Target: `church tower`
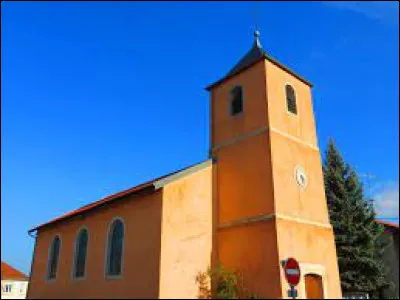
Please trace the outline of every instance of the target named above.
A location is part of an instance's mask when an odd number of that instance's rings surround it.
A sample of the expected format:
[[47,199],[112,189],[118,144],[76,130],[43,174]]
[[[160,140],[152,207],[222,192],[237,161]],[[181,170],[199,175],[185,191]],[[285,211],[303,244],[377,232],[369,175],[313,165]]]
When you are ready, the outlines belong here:
[[311,92],[312,84],[267,54],[259,43],[259,31],[255,31],[253,47],[223,78],[206,88],[210,91],[211,123],[211,143],[210,155],[216,161],[214,175],[214,192],[216,211],[215,240],[217,261],[226,267],[240,270],[250,291],[262,297],[273,298],[287,298],[288,285],[283,274],[282,262],[289,257],[293,257],[299,261],[302,275],[298,288],[299,298],[323,297],[328,298],[341,298],[341,293],[334,236],[329,219],[324,187],[320,152],[318,148]]

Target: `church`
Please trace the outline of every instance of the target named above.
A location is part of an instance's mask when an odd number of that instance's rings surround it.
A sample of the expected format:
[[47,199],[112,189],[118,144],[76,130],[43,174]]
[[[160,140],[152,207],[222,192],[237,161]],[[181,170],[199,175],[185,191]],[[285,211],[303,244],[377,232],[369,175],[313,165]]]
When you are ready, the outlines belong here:
[[267,54],[262,47],[256,30],[251,50],[221,79],[205,88],[210,93],[210,145],[209,158],[202,162],[112,195],[78,209],[31,229],[28,234],[35,236],[35,243],[27,298],[178,298],[195,299],[199,297],[199,286],[195,279],[198,274],[216,265],[240,271],[250,291],[261,298],[288,298],[289,286],[285,278],[283,266],[286,259],[292,256],[299,262],[301,277],[298,287],[298,299],[342,298],[333,229],[330,225],[324,187],[320,151],[318,147],[310,82]]

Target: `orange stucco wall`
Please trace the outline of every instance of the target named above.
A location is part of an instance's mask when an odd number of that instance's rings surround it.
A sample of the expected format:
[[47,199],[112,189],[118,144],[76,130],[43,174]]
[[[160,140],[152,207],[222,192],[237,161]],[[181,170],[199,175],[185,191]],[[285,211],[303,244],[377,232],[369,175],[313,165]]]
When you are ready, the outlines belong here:
[[[211,161],[208,166],[167,183],[157,191],[146,195],[128,197],[124,200],[119,200],[107,208],[94,211],[84,217],[78,217],[40,231],[39,230],[33,264],[28,298],[197,298],[199,287],[195,280],[198,273],[205,271],[211,265],[213,229],[212,196],[212,166]],[[110,279],[105,277],[106,244],[109,224],[116,216],[124,219],[125,229],[123,266],[122,278]],[[84,279],[77,280],[72,278],[73,258],[75,239],[81,227],[87,227],[89,234],[86,274]],[[46,280],[48,250],[53,238],[57,233],[61,238],[61,245],[59,265],[56,279],[50,282]]]
[[[270,147],[268,133],[264,132],[256,136],[237,141],[248,134],[266,127],[268,123],[265,83],[265,65],[262,61],[233,77],[211,91],[211,100],[212,114],[211,125],[212,131],[211,144],[213,157],[217,159],[218,165],[216,176],[216,184],[218,208],[218,219],[220,223],[261,214],[273,213],[272,176],[270,158]],[[232,117],[229,108],[230,90],[237,85],[243,86],[243,113]],[[226,145],[229,141],[233,144]]]
[[[309,147],[297,142],[278,133],[271,132],[272,158],[273,179],[275,202],[275,213],[287,215],[313,221],[329,224],[329,217],[325,197],[321,158],[318,150]],[[299,165],[303,168],[307,177],[307,183],[304,189],[299,187],[296,180],[295,171]]]
[[[322,273],[316,275],[322,275],[324,279],[326,298],[342,299],[337,260],[336,251],[333,232],[332,228],[327,228],[315,226],[308,224],[303,224],[290,220],[277,219],[276,223],[277,229],[279,256],[280,261],[289,257],[294,257],[302,264],[310,265],[309,271],[305,267],[301,269],[302,276],[300,281],[304,281],[304,276],[308,273],[317,273],[313,270],[322,270]],[[290,288],[285,279],[283,269],[281,269],[282,295],[287,295],[287,290]],[[306,296],[302,287],[305,283],[299,282],[299,298],[305,300]]]
[[[307,85],[292,75],[288,73],[271,62],[266,60],[265,65],[266,78],[265,83],[267,91],[268,110],[269,126],[299,139],[303,142],[308,143],[312,145],[317,146],[316,128],[312,103],[311,88]],[[297,109],[297,114],[295,115],[290,113],[287,109],[285,89],[285,84],[289,84],[294,88],[296,97]]]
[[[252,67],[227,80],[227,81],[211,90],[211,145],[214,147],[230,139],[267,125],[268,121],[267,108],[267,103],[265,100],[265,69],[264,62],[261,61]],[[237,115],[234,117],[230,117],[229,94],[232,88],[237,85],[243,86],[244,109],[244,114]],[[245,116],[251,116],[250,118]]]
[[[336,297],[341,295],[334,239],[330,225],[324,189],[321,160],[317,140],[310,87],[290,74],[269,61],[264,60],[213,88],[211,92],[212,128],[211,145],[213,157],[217,159],[216,183],[218,210],[218,255],[219,262],[243,272],[253,292],[263,297],[274,298],[287,298],[287,285],[280,262],[290,256],[297,258],[301,264],[312,270],[319,268],[324,271],[324,284],[328,296]],[[244,94],[243,113],[233,117],[229,115],[229,91],[236,85],[242,85]],[[297,116],[288,112],[285,91],[286,83],[292,85],[296,92]],[[295,170],[298,165],[305,170],[308,180],[306,188],[301,188],[296,184]]]
[[[271,156],[273,175],[274,194],[277,228],[279,256],[280,261],[289,257],[294,257],[300,262],[314,268],[323,270],[326,296],[332,298],[341,297],[341,293],[333,231],[329,223],[329,218],[325,194],[320,153],[317,145],[316,132],[310,87],[276,66],[270,62],[266,62],[267,96],[269,107]],[[296,93],[297,115],[294,115],[287,111],[286,105],[285,86],[288,83],[293,86]],[[305,188],[300,188],[296,182],[295,170],[299,165],[303,168],[307,176],[307,184]],[[282,295],[286,295],[288,287],[281,268],[282,288]],[[300,291],[299,298],[306,297],[304,291]]]
[[[310,88],[305,84],[268,61],[266,65],[267,91],[267,97],[269,105],[270,125],[271,130],[270,136],[274,191],[276,213],[302,218],[311,221],[316,221],[329,224],[329,219],[324,189],[321,159],[316,142],[316,134]],[[286,105],[285,86],[287,82],[295,88],[298,114],[294,115],[287,111]],[[299,188],[296,182],[295,173],[296,166],[300,166],[305,170],[308,180],[306,188]]]
[[242,274],[245,288],[248,290],[246,297],[253,296],[261,296],[268,299],[275,299],[281,297],[281,279],[279,275],[279,262],[275,222],[272,221],[268,222],[257,222],[241,226],[219,229],[218,234],[218,247],[219,261],[225,268],[238,270]]
[[269,149],[269,143],[267,137],[267,132],[252,138],[244,140],[228,147],[223,148],[218,151],[216,155],[218,161],[217,174],[218,190],[217,194],[219,223],[223,223],[252,216],[274,213],[274,205],[272,191],[272,177],[270,165]]
[[[212,130],[211,145],[213,149],[212,156],[218,160],[215,175],[215,185],[218,216],[218,227],[217,236],[218,262],[225,267],[238,270],[242,275],[250,294],[271,298],[279,298],[281,294],[277,240],[275,225],[273,220],[242,224],[234,224],[237,220],[245,221],[251,217],[274,214],[273,181],[271,163],[270,141],[268,128],[268,104],[266,100],[265,69],[265,63],[261,61],[252,67],[242,72],[213,89],[211,98],[212,116],[211,124]],[[243,113],[232,117],[229,113],[229,92],[236,85],[243,86]]]
[[199,272],[204,272],[211,265],[213,225],[212,218],[212,164],[204,169],[184,177],[163,187],[163,212],[161,246],[160,285],[159,298],[166,299],[176,298],[191,299],[197,298],[199,291],[199,287],[195,280],[196,276]]
[[[38,232],[37,241],[33,264],[28,298],[157,298],[159,293],[159,280],[161,237],[162,191],[149,195],[120,201],[105,209],[97,210],[83,218],[79,217]],[[121,279],[105,279],[105,253],[108,228],[111,220],[118,216],[124,220],[125,228],[123,275]],[[89,231],[88,253],[85,279],[75,281],[72,277],[73,257],[75,241],[78,231],[84,225]],[[48,249],[55,234],[61,235],[61,245],[58,271],[56,279],[51,282],[46,281],[46,276]]]

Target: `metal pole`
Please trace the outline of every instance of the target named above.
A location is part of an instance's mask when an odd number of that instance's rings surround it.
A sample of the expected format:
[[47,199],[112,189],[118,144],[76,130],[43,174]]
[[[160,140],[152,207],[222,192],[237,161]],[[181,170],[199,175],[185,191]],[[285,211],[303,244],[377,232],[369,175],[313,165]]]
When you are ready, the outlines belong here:
[[290,297],[293,299],[296,299],[297,295],[297,290],[296,290],[294,285],[290,285],[289,296]]

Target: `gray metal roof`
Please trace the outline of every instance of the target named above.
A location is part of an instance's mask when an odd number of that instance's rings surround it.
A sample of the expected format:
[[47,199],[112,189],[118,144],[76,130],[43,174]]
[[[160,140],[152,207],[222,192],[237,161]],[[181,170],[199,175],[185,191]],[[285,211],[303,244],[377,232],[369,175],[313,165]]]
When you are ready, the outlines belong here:
[[232,69],[222,78],[216,82],[205,88],[208,90],[218,85],[227,79],[233,76],[250,67],[250,66],[263,59],[266,59],[274,64],[292,75],[297,78],[311,87],[314,85],[287,67],[276,60],[266,53],[262,47],[259,39],[260,33],[257,31],[255,31],[254,36],[254,41],[252,47]]
[[254,36],[254,40],[253,45],[249,52],[231,69],[225,77],[229,77],[234,75],[238,73],[242,70],[246,68],[250,65],[254,63],[265,56],[265,53],[263,49],[259,40],[259,31],[255,31]]

